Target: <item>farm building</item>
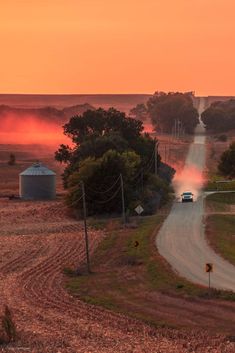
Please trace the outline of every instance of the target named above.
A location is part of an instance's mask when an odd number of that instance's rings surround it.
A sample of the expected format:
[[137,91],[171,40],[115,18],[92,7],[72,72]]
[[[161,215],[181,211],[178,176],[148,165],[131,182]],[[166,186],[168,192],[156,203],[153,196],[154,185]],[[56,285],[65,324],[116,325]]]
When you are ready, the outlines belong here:
[[19,187],[20,191],[19,191],[21,199],[30,200],[46,200],[55,199],[56,195],[56,174],[40,163],[39,162],[34,164],[28,168],[19,175]]

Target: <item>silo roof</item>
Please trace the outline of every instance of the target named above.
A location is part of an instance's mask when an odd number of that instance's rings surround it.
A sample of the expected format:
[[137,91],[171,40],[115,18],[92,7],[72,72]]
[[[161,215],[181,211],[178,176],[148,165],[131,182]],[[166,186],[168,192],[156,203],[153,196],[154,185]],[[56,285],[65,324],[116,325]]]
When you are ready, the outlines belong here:
[[46,167],[41,163],[35,163],[30,167],[26,169],[26,170],[21,173],[20,172],[20,176],[47,176],[51,175],[55,176],[57,174]]

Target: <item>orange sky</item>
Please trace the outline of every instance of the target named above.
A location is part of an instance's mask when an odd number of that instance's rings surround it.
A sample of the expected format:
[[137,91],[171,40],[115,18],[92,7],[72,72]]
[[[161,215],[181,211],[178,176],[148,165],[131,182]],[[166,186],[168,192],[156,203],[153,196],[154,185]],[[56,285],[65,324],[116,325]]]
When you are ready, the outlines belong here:
[[156,90],[179,91],[195,90],[197,95],[235,95],[235,0],[6,0],[0,0],[0,43],[1,47],[0,66],[0,93],[151,93]]

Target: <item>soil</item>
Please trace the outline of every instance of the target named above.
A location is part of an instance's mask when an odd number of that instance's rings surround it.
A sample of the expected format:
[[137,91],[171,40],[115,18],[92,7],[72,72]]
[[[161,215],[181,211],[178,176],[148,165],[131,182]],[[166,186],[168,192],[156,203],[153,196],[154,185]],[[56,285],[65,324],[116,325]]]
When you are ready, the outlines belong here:
[[[27,202],[11,201],[2,199],[0,203],[1,219],[3,223],[2,234],[0,238],[0,253],[1,257],[0,270],[0,288],[1,294],[0,301],[2,308],[7,304],[12,310],[17,327],[19,338],[16,342],[0,348],[0,352],[31,352],[37,353],[47,352],[51,353],[100,352],[176,352],[217,352],[230,353],[234,352],[234,344],[222,335],[212,335],[200,330],[189,330],[185,332],[172,329],[155,329],[148,325],[120,314],[113,313],[107,310],[83,303],[77,298],[72,296],[64,289],[65,277],[62,272],[64,268],[82,264],[85,258],[84,239],[82,225],[68,215],[61,201],[49,202]],[[102,230],[96,231],[90,229],[89,233],[91,253],[105,235]],[[157,305],[164,310],[164,306],[169,306],[173,315],[172,306],[177,307],[177,299],[159,296]],[[189,315],[194,316],[194,302],[189,309],[185,308]],[[229,304],[224,303],[224,310],[228,312]],[[175,310],[174,315],[179,315],[180,310]],[[71,227],[60,232],[65,227]],[[205,311],[205,306],[200,309]]]

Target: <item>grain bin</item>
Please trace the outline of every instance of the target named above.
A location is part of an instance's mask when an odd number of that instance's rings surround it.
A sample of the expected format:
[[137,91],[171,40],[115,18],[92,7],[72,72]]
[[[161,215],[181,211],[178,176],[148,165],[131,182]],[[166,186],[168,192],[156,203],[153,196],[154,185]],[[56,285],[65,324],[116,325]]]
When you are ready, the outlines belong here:
[[20,198],[27,200],[48,200],[56,198],[56,174],[52,171],[38,162],[34,164],[28,168],[19,175],[20,193]]

